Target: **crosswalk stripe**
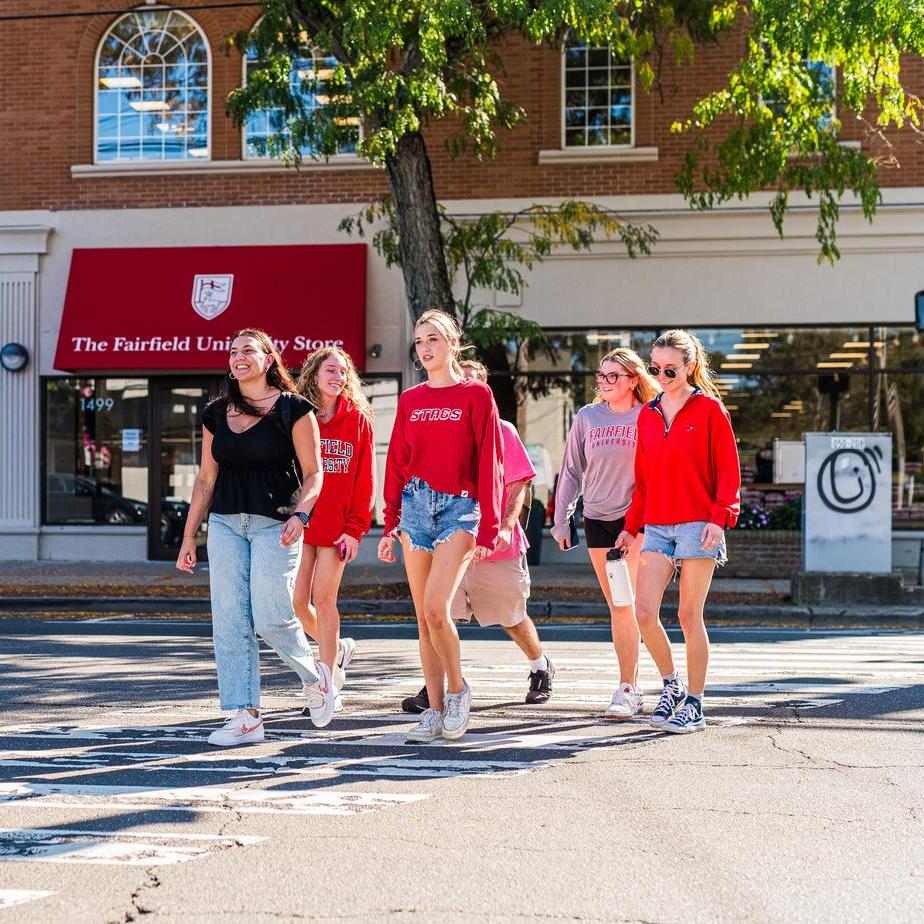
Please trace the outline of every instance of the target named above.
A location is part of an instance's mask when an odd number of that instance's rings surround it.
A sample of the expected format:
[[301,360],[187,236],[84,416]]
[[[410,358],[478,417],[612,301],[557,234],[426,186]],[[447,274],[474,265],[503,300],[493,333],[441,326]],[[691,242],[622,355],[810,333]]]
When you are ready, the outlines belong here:
[[0,910],[16,905],[35,901],[55,894],[55,892],[34,890],[0,889]]
[[403,794],[356,792],[293,792],[282,790],[236,789],[225,787],[194,787],[154,788],[150,787],[27,782],[23,783],[0,783],[0,805],[28,801],[29,808],[110,808],[116,805],[134,810],[203,813],[226,812],[230,809],[242,814],[269,814],[351,816],[386,807],[406,805],[429,798],[429,794]]
[[262,837],[243,835],[233,837],[199,834],[165,834],[97,831],[74,829],[18,829],[0,828],[0,861],[13,862],[42,862],[142,866],[148,867],[169,865],[194,860],[216,851],[257,844],[267,839]]

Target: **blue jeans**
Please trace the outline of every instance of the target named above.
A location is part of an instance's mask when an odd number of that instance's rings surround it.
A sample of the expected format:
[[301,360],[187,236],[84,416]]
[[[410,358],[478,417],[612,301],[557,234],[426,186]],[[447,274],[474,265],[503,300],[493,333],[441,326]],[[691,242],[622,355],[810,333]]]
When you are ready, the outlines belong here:
[[469,495],[451,495],[436,491],[420,478],[412,477],[402,490],[399,531],[408,535],[412,550],[433,552],[437,545],[448,540],[457,531],[464,531],[476,536],[480,518],[479,504]]
[[703,549],[700,538],[707,521],[693,521],[671,525],[658,525],[646,524],[642,552],[659,552],[672,559],[675,563],[686,559],[701,558],[714,559],[719,567],[727,562],[726,543],[724,537],[714,549],[708,550]]
[[218,676],[221,707],[226,710],[257,709],[260,703],[260,682],[257,635],[263,638],[303,681],[311,684],[319,679],[313,654],[292,606],[292,595],[302,544],[300,540],[286,547],[280,546],[281,522],[260,515],[212,513],[209,517],[207,534],[213,626],[213,640]]

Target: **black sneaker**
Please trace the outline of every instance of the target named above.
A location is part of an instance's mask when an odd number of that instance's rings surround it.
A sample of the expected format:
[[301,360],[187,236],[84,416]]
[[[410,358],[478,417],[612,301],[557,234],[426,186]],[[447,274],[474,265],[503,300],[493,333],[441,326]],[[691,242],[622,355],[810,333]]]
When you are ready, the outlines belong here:
[[429,698],[426,686],[424,686],[416,695],[408,697],[402,700],[401,707],[402,711],[413,714],[421,714],[430,708]]
[[671,719],[664,723],[661,727],[663,731],[679,734],[686,734],[704,730],[706,724],[701,707],[698,703],[687,698],[677,710]]
[[652,725],[661,726],[672,718],[680,705],[685,700],[687,692],[683,682],[678,678],[673,681],[665,683],[658,704],[652,713],[649,720]]
[[550,659],[546,655],[547,665],[547,670],[532,671],[529,676],[529,688],[525,700],[525,704],[537,704],[547,702],[552,694],[552,681],[555,675],[555,668]]

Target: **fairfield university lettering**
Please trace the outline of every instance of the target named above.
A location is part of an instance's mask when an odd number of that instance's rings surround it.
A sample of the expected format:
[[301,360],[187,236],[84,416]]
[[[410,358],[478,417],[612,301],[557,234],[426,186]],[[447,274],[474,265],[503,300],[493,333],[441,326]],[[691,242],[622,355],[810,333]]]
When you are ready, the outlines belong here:
[[[208,353],[216,352],[227,353],[230,349],[233,338],[226,338],[206,336],[176,336],[170,337],[154,336],[149,338],[116,336],[111,339],[97,339],[87,336],[76,336],[70,338],[74,352],[125,353],[166,351],[175,352]],[[309,336],[299,335],[289,339],[274,339],[274,343],[280,352],[284,352],[291,346],[292,350],[309,352],[328,346],[344,347],[344,341],[340,339],[314,339]]]
[[462,417],[462,410],[457,408],[456,409],[442,408],[428,408],[413,410],[409,416],[409,422],[444,421],[459,421]]
[[320,444],[323,472],[328,473],[348,474],[350,470],[350,465],[354,452],[354,446],[352,442],[338,439],[321,438]]
[[587,437],[593,447],[611,445],[636,446],[638,437],[638,427],[630,425],[611,425],[602,427],[593,427],[588,430]]

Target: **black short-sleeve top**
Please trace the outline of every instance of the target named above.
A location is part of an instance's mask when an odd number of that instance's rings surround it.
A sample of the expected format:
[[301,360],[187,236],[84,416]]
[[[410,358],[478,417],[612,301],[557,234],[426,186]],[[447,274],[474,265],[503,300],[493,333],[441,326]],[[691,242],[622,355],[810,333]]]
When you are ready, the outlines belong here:
[[227,423],[227,398],[219,398],[209,403],[203,411],[203,425],[213,436],[212,453],[219,470],[210,509],[212,513],[260,515],[283,521],[288,518],[292,495],[299,487],[301,475],[292,438],[292,428],[297,421],[314,410],[311,403],[296,394],[282,393],[267,414],[242,433],[235,433]]

